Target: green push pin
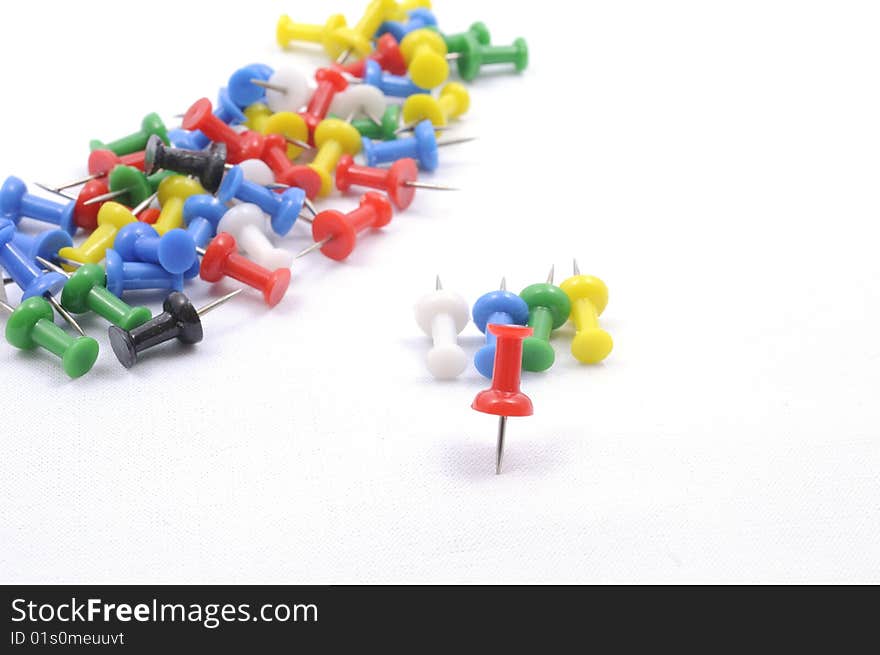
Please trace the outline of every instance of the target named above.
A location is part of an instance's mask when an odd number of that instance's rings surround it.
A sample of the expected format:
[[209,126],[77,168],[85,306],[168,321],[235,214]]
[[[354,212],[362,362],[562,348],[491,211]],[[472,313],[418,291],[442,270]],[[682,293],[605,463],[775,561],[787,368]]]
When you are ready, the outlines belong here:
[[394,134],[400,125],[401,105],[392,104],[388,106],[383,113],[380,125],[369,118],[355,119],[351,121],[351,125],[358,131],[361,136],[369,139],[386,141],[396,139],[398,135]]
[[448,35],[442,35],[447,47],[448,53],[460,53],[469,45],[468,40],[474,40],[480,45],[489,45],[491,41],[490,33],[486,25],[482,22],[475,22],[464,32]]
[[518,73],[525,70],[528,64],[528,49],[525,39],[517,38],[510,46],[497,46],[480,44],[473,36],[465,36],[464,47],[453,55],[457,63],[459,75],[464,81],[470,81],[477,77],[482,66],[491,64],[512,63]]
[[115,199],[122,204],[133,207],[142,203],[156,194],[159,184],[166,178],[177,173],[169,170],[161,170],[148,176],[136,168],[130,166],[116,165],[108,176],[108,182],[109,192],[91,198],[82,204],[86,206]]
[[132,307],[106,289],[106,275],[104,270],[99,264],[83,264],[71,274],[47,260],[37,256],[38,261],[47,268],[63,274],[69,278],[62,291],[61,302],[63,307],[74,314],[80,314],[91,311],[124,330],[130,330],[147,322],[153,317],[148,307],[138,306]]
[[65,332],[53,322],[53,309],[43,297],[34,296],[24,300],[15,310],[5,302],[0,301],[0,307],[11,314],[7,321],[5,334],[8,342],[15,347],[24,350],[31,350],[39,346],[61,358],[64,371],[71,378],[80,377],[90,370],[97,358],[99,349],[97,341],[89,337],[81,336],[74,338]]
[[549,341],[551,332],[560,327],[567,321],[571,311],[571,302],[563,290],[553,284],[554,269],[551,267],[547,282],[534,284],[527,287],[520,293],[520,297],[525,301],[529,308],[528,326],[533,328],[533,335],[524,339],[522,365],[524,370],[538,372],[549,369],[555,361],[555,352]]
[[144,150],[149,136],[156,134],[167,146],[169,142],[166,127],[157,113],[150,113],[144,117],[140,130],[109,143],[105,143],[97,139],[90,141],[90,150],[104,149],[109,150],[120,156]]

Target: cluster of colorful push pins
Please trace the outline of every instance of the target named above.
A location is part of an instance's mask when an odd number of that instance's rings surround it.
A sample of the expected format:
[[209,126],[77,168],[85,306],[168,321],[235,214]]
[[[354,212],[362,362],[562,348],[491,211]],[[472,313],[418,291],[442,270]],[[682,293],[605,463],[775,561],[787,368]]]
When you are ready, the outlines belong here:
[[473,401],[472,409],[500,417],[496,449],[496,474],[501,471],[507,417],[533,414],[532,401],[520,389],[521,371],[544,372],[553,366],[557,355],[550,341],[552,333],[570,320],[575,330],[570,352],[578,362],[596,365],[609,355],[613,346],[612,338],[598,323],[608,301],[608,288],[600,278],[581,274],[577,262],[573,262],[573,274],[558,286],[554,285],[554,267],[550,269],[546,282],[531,284],[517,294],[507,290],[504,277],[498,288],[479,297],[470,311],[468,304],[459,294],[443,289],[438,275],[435,290],[421,297],[415,307],[416,322],[433,342],[426,359],[429,372],[437,379],[454,379],[467,369],[469,358],[457,339],[472,315],[474,324],[486,337],[486,343],[476,351],[473,358],[474,366],[482,376],[493,379],[491,388],[480,392]]
[[[344,260],[355,249],[359,232],[388,225],[394,211],[408,208],[418,188],[448,190],[452,187],[419,181],[419,172],[438,169],[438,147],[468,141],[471,137],[444,137],[450,122],[469,110],[469,94],[461,82],[447,81],[453,61],[462,80],[472,81],[486,65],[509,64],[518,72],[528,65],[527,46],[521,38],[506,46],[492,45],[487,27],[478,22],[462,33],[441,33],[428,0],[372,0],[354,26],[337,14],[321,25],[301,25],[282,15],[275,31],[279,45],[288,50],[303,42],[318,43],[334,61],[314,74],[314,86],[300,70],[253,63],[233,72],[214,106],[206,97],[198,100],[183,114],[180,128],[168,130],[157,113],[147,115],[136,132],[110,142],[91,141],[86,178],[60,185],[37,185],[66,199],[60,203],[30,193],[22,180],[9,176],[0,188],[0,265],[5,271],[1,308],[11,314],[6,323],[7,341],[22,350],[41,347],[61,357],[65,373],[75,378],[89,372],[98,355],[98,343],[83,332],[74,315],[91,311],[110,322],[109,337],[115,355],[125,367],[132,367],[144,351],[172,339],[194,344],[203,338],[201,316],[241,292],[237,290],[196,309],[182,290],[195,277],[211,283],[230,277],[260,291],[269,307],[281,301],[290,285],[292,261],[317,249],[333,260]],[[358,208],[348,212],[316,208],[314,202],[331,194],[334,188],[343,192],[354,186],[377,189],[361,195]],[[277,246],[273,238],[286,236],[299,220],[310,225],[314,243],[295,255]],[[147,307],[130,306],[121,298],[131,290],[157,290],[166,295],[162,312],[154,317]],[[21,218],[34,219],[54,228],[35,235],[18,229]],[[22,290],[20,305],[11,307],[4,286],[12,281]],[[55,311],[80,334],[74,338],[53,322]],[[73,238],[78,232],[91,233],[76,245]],[[361,153],[365,163],[354,162]]]

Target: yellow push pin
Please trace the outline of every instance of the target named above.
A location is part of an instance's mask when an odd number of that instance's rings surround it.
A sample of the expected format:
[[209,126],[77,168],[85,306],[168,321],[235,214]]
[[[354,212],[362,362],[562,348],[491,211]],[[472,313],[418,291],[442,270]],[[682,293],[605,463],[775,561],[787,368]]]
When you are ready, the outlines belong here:
[[402,2],[396,3],[396,6],[387,20],[402,21],[407,19],[409,12],[415,9],[431,9],[432,7],[431,0],[403,0]]
[[341,50],[333,50],[330,46],[327,38],[333,31],[346,27],[346,20],[342,14],[334,14],[329,17],[324,25],[296,23],[287,15],[283,15],[279,18],[276,29],[276,38],[279,45],[283,48],[289,47],[292,41],[320,43],[329,57],[334,58],[340,54]]
[[396,130],[396,134],[412,131],[417,124],[427,119],[436,127],[446,126],[450,119],[454,119],[465,113],[469,107],[469,95],[467,89],[461,84],[457,82],[451,82],[443,87],[438,98],[425,94],[414,94],[408,97],[403,104],[402,111],[404,125]]
[[181,175],[173,175],[164,179],[160,184],[157,190],[161,211],[153,227],[160,236],[173,229],[184,227],[183,207],[186,199],[193,195],[207,193],[199,182],[194,179]]
[[104,258],[106,250],[112,246],[115,240],[117,232],[126,225],[137,221],[136,217],[126,206],[111,201],[103,204],[97,213],[97,227],[82,244],[76,247],[65,247],[60,249],[58,253],[59,258],[65,269],[70,270],[74,268],[64,263],[66,260],[81,264],[98,263]]
[[298,158],[305,147],[311,148],[308,144],[309,131],[306,122],[299,114],[285,111],[272,114],[263,121],[260,132],[264,134],[279,134],[285,137],[288,144],[287,149],[287,157],[292,161]]
[[571,312],[570,317],[576,327],[576,333],[571,346],[571,352],[578,361],[591,364],[600,362],[608,356],[614,346],[611,336],[599,326],[598,318],[604,310],[608,301],[608,288],[602,280],[593,276],[581,275],[576,260],[573,264],[574,275],[561,283],[560,287],[571,301]]
[[359,132],[348,122],[336,119],[325,119],[319,123],[314,135],[314,141],[318,149],[313,161],[308,166],[318,173],[321,179],[321,187],[319,195],[324,196],[328,195],[333,187],[332,175],[340,158],[344,154],[355,155],[361,150],[362,142]]
[[273,113],[268,106],[262,103],[254,103],[245,108],[243,112],[246,118],[244,125],[252,131],[263,133],[263,127],[266,121]]
[[330,57],[335,57],[336,63],[341,64],[353,53],[362,58],[373,51],[372,40],[382,22],[390,19],[399,12],[396,0],[371,0],[367,6],[361,19],[351,28],[341,27],[331,31],[326,35],[325,49],[329,48]]
[[440,85],[449,77],[449,66],[446,57],[448,50],[445,40],[436,30],[425,28],[413,30],[400,41],[400,51],[408,67],[409,76],[417,86],[427,89],[432,89]]

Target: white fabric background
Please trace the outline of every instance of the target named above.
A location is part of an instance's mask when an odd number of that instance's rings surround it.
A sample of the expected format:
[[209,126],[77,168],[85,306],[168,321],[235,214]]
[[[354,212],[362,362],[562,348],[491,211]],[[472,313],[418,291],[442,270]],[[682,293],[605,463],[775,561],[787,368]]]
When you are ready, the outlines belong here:
[[[525,35],[533,58],[525,75],[489,75],[471,86],[473,106],[459,133],[479,133],[480,141],[444,150],[435,180],[462,186],[460,193],[424,192],[380,234],[367,234],[350,260],[341,264],[314,254],[296,264],[289,297],[272,311],[249,293],[205,318],[206,341],[187,351],[172,344],[127,372],[111,356],[102,320],[84,321],[104,349],[91,375],[66,381],[54,359],[0,347],[0,385],[6,404],[0,441],[0,582],[558,582],[591,581],[879,581],[880,275],[877,180],[880,168],[878,7],[871,2],[643,2],[527,4],[436,0],[441,28],[455,31],[483,18],[500,44]],[[171,120],[200,95],[212,98],[234,68],[253,61],[314,67],[322,56],[282,54],[274,45],[275,20],[282,11],[316,23],[337,9],[355,21],[364,2],[256,2],[241,11],[211,3],[30,3],[0,8],[0,57],[4,85],[2,171],[30,181],[60,182],[84,171],[88,140],[127,134],[149,110]],[[552,263],[564,279],[572,257],[609,284],[611,299],[603,321],[617,345],[604,366],[582,368],[568,354],[568,331],[557,334],[558,364],[548,373],[523,378],[537,413],[510,421],[505,474],[492,475],[496,420],[468,407],[484,382],[472,368],[455,383],[430,381],[421,361],[428,345],[412,319],[412,304],[437,275],[472,301],[506,275],[512,289],[543,279]],[[282,244],[298,251],[310,237],[298,226]],[[483,340],[471,324],[461,338],[471,353]],[[192,287],[198,301],[235,287]],[[356,195],[322,205],[352,207]]]

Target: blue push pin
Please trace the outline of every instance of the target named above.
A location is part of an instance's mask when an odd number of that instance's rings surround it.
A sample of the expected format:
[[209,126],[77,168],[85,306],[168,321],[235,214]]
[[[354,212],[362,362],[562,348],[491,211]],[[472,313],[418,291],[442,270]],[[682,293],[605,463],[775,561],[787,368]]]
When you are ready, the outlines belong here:
[[124,226],[117,233],[114,243],[114,248],[124,261],[137,261],[158,264],[165,270],[173,274],[180,274],[190,269],[197,259],[196,246],[192,236],[184,229],[175,228],[160,236],[151,225],[135,221]]
[[491,379],[493,374],[496,346],[496,336],[486,330],[487,324],[514,325],[526,325],[530,311],[527,304],[519,295],[506,291],[506,280],[502,279],[499,290],[489,292],[480,297],[475,303],[472,311],[474,322],[480,331],[486,334],[486,344],[475,353],[474,362],[476,369],[484,376]]
[[218,223],[228,209],[225,204],[210,194],[197,194],[187,198],[184,204],[183,211],[184,220],[187,226],[187,230],[197,247],[204,248],[216,234]]
[[55,272],[45,272],[19,248],[12,242],[16,231],[13,223],[5,219],[0,219],[0,265],[23,291],[22,300],[35,296],[52,295],[61,291],[67,279],[65,275]]
[[[168,131],[169,140],[172,146],[179,148],[191,150],[202,150],[210,144],[210,139],[199,130],[188,131],[180,128],[176,128]],[[231,126],[245,121],[246,117],[239,107],[230,99],[227,87],[222,87],[219,92],[217,105],[213,113],[221,120]]]
[[362,139],[362,149],[368,166],[375,167],[381,164],[393,162],[403,158],[412,158],[418,162],[420,169],[427,171],[435,171],[439,165],[438,154],[438,144],[435,136],[434,127],[430,120],[424,120],[417,124],[413,131],[413,136],[382,142],[374,142],[366,137]]
[[376,33],[375,38],[377,39],[386,33],[391,33],[399,43],[407,34],[417,29],[432,27],[436,28],[437,24],[436,18],[430,10],[425,8],[417,8],[410,11],[406,22],[398,21],[386,21],[382,23]]
[[386,72],[382,70],[380,64],[374,60],[366,60],[363,78],[363,83],[369,85],[379,88],[385,96],[402,98],[406,98],[414,94],[430,94],[430,90],[424,89],[418,86],[407,77],[395,75]]
[[14,176],[9,176],[0,188],[0,217],[8,219],[17,224],[23,216],[31,218],[55,225],[71,235],[75,233],[77,228],[74,219],[75,200],[65,205],[58,203],[28,193],[26,185],[22,180]]
[[251,64],[235,71],[229,78],[227,89],[228,95],[232,102],[240,108],[244,108],[252,104],[265,101],[266,89],[252,82],[255,80],[266,82],[274,73],[274,69],[264,64]]
[[158,265],[144,262],[127,262],[113,249],[108,249],[105,254],[106,285],[108,290],[119,298],[127,290],[159,290],[182,291],[183,287],[183,275],[170,273]]
[[12,238],[12,243],[24,253],[34,264],[39,266],[38,257],[51,262],[58,262],[58,252],[62,247],[73,247],[73,240],[67,232],[59,229],[55,229],[42,232],[35,235],[26,234],[16,230]]
[[[243,170],[237,165],[227,171],[216,194],[217,199],[222,203],[226,203],[235,198],[247,203],[252,203],[258,206],[271,217],[271,226],[274,232],[280,236],[284,236],[290,231],[301,211],[305,201],[305,191],[297,187],[291,187],[279,194],[246,179]],[[431,131],[433,137],[433,127]]]

